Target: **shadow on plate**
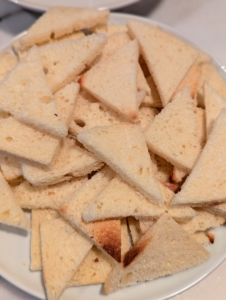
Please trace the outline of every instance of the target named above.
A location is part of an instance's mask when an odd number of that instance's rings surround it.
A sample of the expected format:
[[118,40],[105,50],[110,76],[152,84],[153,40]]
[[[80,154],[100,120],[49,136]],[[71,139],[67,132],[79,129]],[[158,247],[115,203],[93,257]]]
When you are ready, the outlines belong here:
[[141,0],[136,3],[117,10],[115,10],[115,12],[119,12],[131,14],[142,16],[146,17],[147,16],[163,1],[161,0]]
[[7,225],[3,224],[0,224],[0,232],[6,232],[8,234],[19,235],[25,237],[27,237],[29,234],[29,232],[23,229]]

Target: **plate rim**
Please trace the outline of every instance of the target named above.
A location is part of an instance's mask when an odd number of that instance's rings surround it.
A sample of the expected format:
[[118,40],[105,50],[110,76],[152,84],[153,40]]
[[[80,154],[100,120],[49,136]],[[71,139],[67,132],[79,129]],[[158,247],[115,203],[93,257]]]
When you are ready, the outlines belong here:
[[[33,10],[37,12],[44,12],[48,10],[48,9],[53,6],[39,4],[33,3],[35,4],[29,3],[29,0],[7,0],[15,4],[25,8],[28,9]],[[89,7],[90,8],[96,8],[100,10],[106,9],[113,10],[122,8],[126,6],[134,4],[140,1],[141,0],[122,0],[121,3],[108,5],[106,6],[101,6],[95,7],[97,6]]]
[[[134,15],[133,14],[117,13],[111,12],[109,22],[112,19],[118,19],[118,21],[122,21],[125,23],[129,18],[133,18],[141,21],[147,23],[151,24],[156,25],[193,46],[200,50],[205,52],[210,55],[211,60],[222,70],[221,74],[226,74],[225,70],[223,65],[218,62],[205,50],[204,50],[196,44],[180,34],[175,30],[169,26],[157,21],[140,16]],[[175,296],[176,296],[195,285],[201,281],[214,271],[226,258],[226,251],[219,257],[218,257],[213,267],[208,270],[201,276],[182,288],[166,296],[157,299],[160,300],[168,299]],[[36,297],[40,299],[46,299],[45,294],[41,295],[38,293],[34,292],[25,285],[22,285],[16,282],[5,272],[0,269],[0,275],[9,282],[24,292],[32,296]],[[12,48],[13,42],[17,40],[27,32],[25,31],[14,37],[7,43],[0,47],[0,54]],[[16,0],[10,0],[8,1],[16,2]],[[149,300],[151,299],[145,298],[144,300]],[[221,225],[220,228],[224,226],[225,225]]]

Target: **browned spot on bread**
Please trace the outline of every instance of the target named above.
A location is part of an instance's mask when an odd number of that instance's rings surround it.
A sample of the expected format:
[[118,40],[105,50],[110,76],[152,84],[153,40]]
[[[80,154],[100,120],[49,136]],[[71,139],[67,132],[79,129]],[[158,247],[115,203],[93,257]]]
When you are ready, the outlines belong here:
[[130,118],[134,120],[136,120],[138,116],[136,111],[128,111],[127,113]]
[[123,266],[126,267],[142,252],[148,243],[152,238],[153,237],[148,238],[148,239],[138,242],[137,246],[132,247],[125,255],[123,261]]
[[162,184],[167,187],[172,191],[175,193],[179,192],[181,188],[181,187],[175,184],[167,182],[161,181]]
[[78,83],[82,86],[84,83],[84,76],[82,76],[78,79]]
[[68,206],[64,204],[62,205],[61,205],[59,209],[61,213],[66,214],[67,212],[67,210]]
[[49,191],[48,194],[49,195],[55,195],[55,192],[51,191],[53,192]]
[[93,223],[92,226],[92,233],[93,239],[97,241],[102,248],[112,257],[118,262],[122,261],[121,260],[121,231],[120,220],[106,220],[102,221],[98,221]]
[[201,67],[198,65],[193,65],[189,70],[185,76],[180,83],[173,95],[171,99],[182,89],[185,87],[190,87],[190,94],[192,99],[194,99],[196,95],[198,85],[201,74]]
[[213,244],[215,240],[215,235],[212,233],[208,231],[204,233],[206,234],[206,235],[209,239],[210,243],[212,243]]
[[134,247],[130,249],[125,255],[123,261],[123,266],[126,267],[134,260],[137,255],[141,252],[139,247]]

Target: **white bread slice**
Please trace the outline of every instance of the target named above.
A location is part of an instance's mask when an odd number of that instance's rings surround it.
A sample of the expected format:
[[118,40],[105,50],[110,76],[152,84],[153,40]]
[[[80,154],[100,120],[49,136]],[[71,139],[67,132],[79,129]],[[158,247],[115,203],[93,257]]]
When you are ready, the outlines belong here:
[[[10,140],[9,146],[4,149],[12,152],[8,152],[17,155],[21,154],[22,158],[35,159],[34,161],[47,165],[49,165],[52,160],[53,156],[60,144],[60,140],[50,135],[34,129],[33,127],[27,126],[11,118],[6,121],[2,120],[2,130],[7,134],[9,134],[9,138],[13,134],[15,137],[18,136],[18,140]],[[71,119],[73,111],[70,111],[74,105],[78,91],[79,87],[78,83],[71,83],[61,90],[55,94],[55,98],[57,107],[62,117],[63,122],[64,122],[68,128]],[[21,175],[21,169],[19,165],[22,161],[18,162],[16,158],[13,161],[13,166],[3,164],[3,169],[4,175],[11,178],[16,176]],[[23,144],[29,145],[30,148],[26,151],[26,146],[23,150]],[[43,148],[44,144],[44,152],[42,149],[40,153],[36,153],[37,149]],[[43,155],[47,156],[46,157],[45,161],[43,161]],[[41,154],[42,159],[40,161],[39,156]],[[5,144],[4,138],[2,137],[4,141],[3,143]],[[50,154],[48,157],[48,152]],[[19,129],[19,133],[17,132]]]
[[35,44],[40,44],[44,42],[49,41],[53,38],[58,38],[63,36],[85,28],[90,28],[95,26],[99,24],[104,24],[108,21],[109,11],[107,10],[86,9],[71,7],[52,7],[44,14],[30,27],[25,35],[21,37],[20,41],[22,48],[26,48],[30,47]]
[[[107,59],[111,56],[124,45],[131,41],[131,40],[127,33],[125,32],[120,32],[109,36],[108,41],[101,54],[94,62],[95,63],[99,62],[98,63],[102,62],[106,59]],[[151,92],[151,91],[149,86],[145,78],[142,70],[138,62],[137,73],[137,86],[138,90],[142,90],[146,92],[149,96]],[[101,32],[105,34],[107,33]],[[97,32],[99,32],[98,29]]]
[[152,164],[142,130],[139,126],[127,123],[123,123],[110,126],[95,127],[79,134],[77,138],[79,142],[83,143],[85,147],[95,154],[99,158],[106,163],[127,182],[138,189],[143,194],[147,196],[149,200],[157,204],[162,204],[163,202],[157,181],[154,177]]
[[211,213],[204,210],[199,210],[198,209],[197,214],[194,218],[189,221],[185,223],[180,223],[181,227],[190,234],[201,231],[205,231],[207,229],[217,227],[225,223],[225,218],[221,216],[215,215]]
[[191,170],[200,153],[201,149],[196,133],[196,122],[193,107],[193,102],[190,96],[189,88],[185,87],[182,91],[178,92],[172,102],[167,105],[155,118],[154,120],[145,131],[145,135],[148,147],[152,151],[170,162],[171,164],[184,169]]
[[13,187],[13,191],[18,204],[25,209],[34,209],[47,208],[58,209],[59,207],[64,201],[67,197],[71,195],[71,194],[88,180],[87,177],[83,177],[79,178],[74,178],[69,181],[64,182],[50,186],[39,187],[31,185],[29,182],[25,181],[18,185]]
[[39,52],[37,47],[33,47],[28,53],[26,57],[16,65],[16,67],[10,72],[9,72],[0,85],[0,109],[9,113],[22,122],[29,124],[40,130],[62,137],[67,136],[67,128],[60,115],[48,84],[43,69]]
[[50,220],[55,219],[60,217],[59,213],[55,210],[49,209],[38,209],[36,210],[32,210],[31,213],[31,224],[32,228],[31,229],[30,250],[30,270],[34,271],[38,270],[42,270],[41,248],[40,239],[40,224],[41,222]]
[[127,24],[129,31],[129,33],[132,37],[137,39],[139,44],[141,53],[145,61],[157,87],[163,106],[165,106],[170,100],[175,90],[195,60],[198,54],[198,51],[183,41],[155,26],[132,19],[130,19]]
[[82,215],[83,212],[86,207],[93,199],[108,183],[112,178],[114,176],[112,171],[107,167],[105,167],[96,174],[69,197],[65,201],[61,206],[59,210],[63,217],[68,220],[71,224],[87,235],[92,242],[99,248],[104,250],[109,256],[119,262],[121,261],[121,229],[120,220],[111,220],[99,221],[92,223],[87,223],[83,220]]
[[30,227],[29,221],[27,217],[23,211],[17,203],[12,191],[11,187],[8,184],[1,172],[0,173],[0,223],[6,224],[12,226],[17,227],[28,230]]
[[101,34],[93,34],[80,39],[57,42],[39,48],[41,59],[48,83],[52,92],[54,93],[66,85],[70,83],[100,54],[105,45],[107,41],[107,37]]
[[97,196],[86,208],[83,213],[83,217],[84,221],[88,222],[92,221],[108,219],[113,218],[121,218],[125,217],[132,216],[139,218],[157,218],[164,213],[164,206],[156,205],[151,202],[141,194],[134,188],[125,182],[120,176],[115,176],[111,181]]
[[40,226],[41,248],[42,263],[43,269],[43,279],[48,299],[51,300],[57,300],[62,294],[65,289],[68,285],[75,272],[89,251],[92,247],[92,243],[85,237],[79,233],[67,222],[61,218],[56,218],[58,219],[42,222]]
[[137,245],[129,250],[124,258],[123,263],[116,266],[110,274],[105,283],[104,288],[104,293],[111,293],[123,287],[137,283],[176,273],[194,266],[203,262],[209,258],[210,254],[207,250],[190,236],[171,218],[165,213],[145,234],[140,240]]
[[[72,118],[76,97],[79,90],[79,85],[76,83],[71,83],[61,90],[56,93],[55,95],[55,99],[57,107],[61,114],[62,119],[68,128]],[[23,165],[23,162],[12,156],[2,155],[0,155],[0,163],[2,171],[6,180],[12,180],[17,178],[22,175],[21,164],[22,163]]]
[[[48,44],[53,44],[51,43],[57,42],[69,40],[73,40],[81,38],[85,36],[84,32],[80,31],[76,32],[74,32],[70,34],[62,36],[62,37],[55,39],[53,35],[50,40],[39,45],[36,46],[41,47]],[[29,50],[29,48],[25,49],[22,46],[20,40],[16,40],[13,44],[13,49],[15,53],[16,53],[19,59],[20,60],[25,57],[27,53]]]
[[24,178],[34,185],[39,186],[50,185],[58,183],[67,180],[68,176],[81,177],[101,168],[103,164],[100,160],[96,158],[93,154],[82,148],[77,144],[75,140],[66,137],[63,141],[59,154],[54,159],[52,163],[50,168],[40,166],[36,164],[22,163],[22,171]]
[[172,202],[173,205],[176,204],[202,205],[206,203],[212,203],[225,201],[226,189],[225,181],[224,176],[226,165],[224,157],[226,140],[225,132],[226,122],[226,111],[224,108],[215,123],[207,142],[203,150],[192,171],[186,180],[182,187],[180,192],[176,195]]
[[12,117],[9,117],[5,119],[0,119],[0,151],[4,154],[14,155],[17,157],[29,160],[33,162],[39,163],[45,165],[50,165],[54,155],[56,154],[59,149],[60,145],[60,138],[51,135],[38,130],[32,127],[18,121]]
[[104,283],[107,277],[115,265],[104,252],[99,249],[95,246],[93,246],[84,259],[72,278],[69,284],[69,286],[79,286]]
[[225,81],[218,70],[215,67],[211,62],[207,60],[205,63],[201,64],[202,72],[201,77],[199,81],[198,92],[197,97],[198,105],[202,107],[205,107],[204,98],[204,91],[203,86],[204,88],[204,82],[206,81],[224,98],[226,98],[226,85]]
[[7,73],[9,71],[17,64],[18,60],[17,56],[16,56],[10,52],[4,52],[0,57],[0,81],[2,80]]
[[99,100],[131,120],[136,120],[138,111],[137,102],[137,77],[138,55],[138,45],[135,39],[126,44],[118,50],[111,56],[96,65],[81,77],[81,86]]
[[12,156],[6,155],[0,155],[0,164],[1,170],[6,180],[9,181],[13,180],[19,177],[20,176],[22,176],[22,172],[20,162],[18,159]]
[[221,96],[208,82],[204,82],[204,101],[205,105],[206,121],[206,131],[207,137],[208,137],[213,127],[214,123],[219,115],[221,111],[222,108],[226,108],[226,99]]
[[80,87],[78,83],[72,82],[57,92],[56,92],[54,96],[56,104],[62,118],[62,119],[67,127],[68,129],[71,122],[73,116],[73,112],[75,107],[75,103],[76,103],[79,90]]
[[77,98],[73,115],[73,118],[70,124],[69,131],[72,135],[77,136],[81,132],[85,130],[90,129],[97,126],[106,126],[126,121],[126,119],[121,116],[118,112],[116,112],[90,95],[86,92],[82,90],[79,94],[78,98]]

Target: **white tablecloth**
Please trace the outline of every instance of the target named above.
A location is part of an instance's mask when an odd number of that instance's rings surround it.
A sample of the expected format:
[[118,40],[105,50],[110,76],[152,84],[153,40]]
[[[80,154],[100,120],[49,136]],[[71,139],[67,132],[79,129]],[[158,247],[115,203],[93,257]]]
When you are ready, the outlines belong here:
[[[179,33],[190,39],[213,56],[222,65],[226,65],[226,0],[164,0],[160,1],[150,0],[143,0],[133,5],[124,8],[120,10],[121,12],[137,14],[161,22],[170,26]],[[0,0],[0,47],[10,40],[13,37],[30,26],[34,22],[38,15],[35,13],[27,11],[5,0]],[[222,300],[226,299],[225,287],[226,283],[226,260],[205,279],[193,287],[173,298],[173,300],[214,300],[212,299]],[[28,295],[0,277],[0,300],[37,300],[37,298]]]

